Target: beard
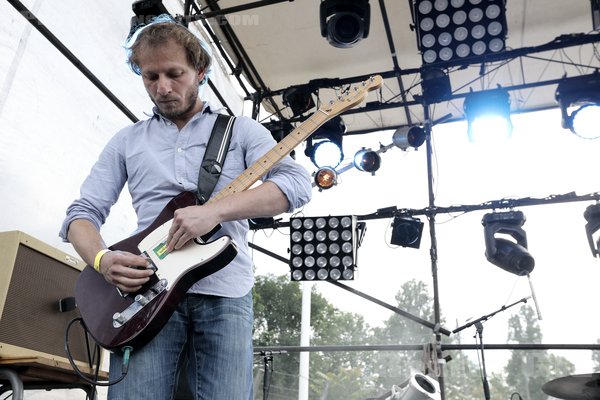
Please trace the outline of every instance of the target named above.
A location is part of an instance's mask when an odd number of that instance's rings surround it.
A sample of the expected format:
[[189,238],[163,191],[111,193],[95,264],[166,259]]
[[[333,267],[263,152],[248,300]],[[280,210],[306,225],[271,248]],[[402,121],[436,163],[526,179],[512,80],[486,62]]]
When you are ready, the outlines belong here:
[[183,100],[183,103],[176,102],[166,103],[160,103],[155,99],[151,97],[151,99],[156,106],[164,117],[172,120],[176,120],[185,118],[195,107],[198,96],[199,91],[198,86],[194,85],[187,94]]

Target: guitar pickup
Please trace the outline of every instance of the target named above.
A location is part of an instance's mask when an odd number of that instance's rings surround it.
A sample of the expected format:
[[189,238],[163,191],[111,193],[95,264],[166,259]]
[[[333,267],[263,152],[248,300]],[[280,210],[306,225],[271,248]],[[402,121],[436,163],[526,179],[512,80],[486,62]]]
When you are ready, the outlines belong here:
[[131,304],[125,309],[120,312],[116,312],[113,316],[113,328],[119,328],[129,321],[149,303],[167,288],[168,284],[167,279],[160,279],[147,290],[143,293],[137,294],[132,304]]

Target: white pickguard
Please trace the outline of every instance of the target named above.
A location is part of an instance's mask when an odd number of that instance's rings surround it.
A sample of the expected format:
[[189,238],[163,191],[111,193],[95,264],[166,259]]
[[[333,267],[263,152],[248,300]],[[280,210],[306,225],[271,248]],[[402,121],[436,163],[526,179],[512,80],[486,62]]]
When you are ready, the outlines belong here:
[[209,260],[216,254],[218,254],[233,241],[229,236],[224,236],[210,242],[198,244],[192,240],[181,248],[165,255],[160,251],[165,249],[169,230],[173,221],[171,219],[157,228],[149,234],[140,242],[138,247],[141,252],[147,254],[157,268],[156,274],[159,279],[167,279],[167,290],[171,289],[171,285],[181,276],[191,269]]

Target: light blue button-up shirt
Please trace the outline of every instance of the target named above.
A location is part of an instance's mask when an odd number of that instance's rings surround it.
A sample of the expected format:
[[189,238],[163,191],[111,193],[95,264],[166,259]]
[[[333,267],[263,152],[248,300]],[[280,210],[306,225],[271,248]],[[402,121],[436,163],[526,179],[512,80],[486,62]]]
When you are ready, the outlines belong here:
[[[156,113],[152,118],[138,122],[118,132],[107,144],[81,187],[80,197],[69,206],[59,235],[66,241],[69,224],[76,219],[87,219],[100,229],[127,181],[138,222],[137,233],[149,226],[171,199],[183,191],[196,191],[199,170],[217,114],[211,112],[206,102],[203,111],[195,115],[180,132],[175,124]],[[238,254],[232,262],[224,268],[193,285],[189,292],[231,297],[240,297],[248,293],[254,282],[252,262],[247,243],[248,221],[223,222],[221,230],[215,236],[229,235],[238,245]],[[274,147],[276,143],[267,129],[257,122],[247,117],[236,117],[229,149],[223,166],[223,170],[213,193],[217,193],[263,155]],[[289,213],[308,202],[311,197],[311,181],[307,170],[288,156],[270,170],[262,179],[276,184],[289,200]]]

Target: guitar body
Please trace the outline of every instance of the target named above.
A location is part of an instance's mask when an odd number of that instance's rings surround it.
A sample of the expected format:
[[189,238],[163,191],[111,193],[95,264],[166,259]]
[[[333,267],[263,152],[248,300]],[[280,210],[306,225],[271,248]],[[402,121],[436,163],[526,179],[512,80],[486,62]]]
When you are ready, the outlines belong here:
[[[89,266],[85,267],[76,282],[75,296],[80,313],[89,332],[96,342],[103,347],[110,350],[130,346],[135,349],[142,346],[152,339],[164,326],[187,291],[194,283],[222,269],[237,255],[237,248],[230,237],[224,236],[211,242],[201,243],[191,241],[181,249],[168,254],[164,259],[157,258],[156,254],[149,254],[152,249],[143,247],[152,244],[153,237],[165,239],[175,209],[196,205],[195,193],[184,192],[171,200],[149,227],[133,236],[110,246],[110,250],[120,250],[138,254],[143,252],[149,256],[157,268],[156,272],[148,283],[137,292],[124,296],[99,273]],[[115,321],[114,317],[115,313],[123,314],[126,321]]]

